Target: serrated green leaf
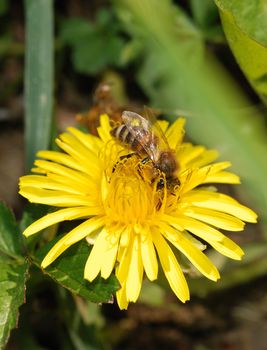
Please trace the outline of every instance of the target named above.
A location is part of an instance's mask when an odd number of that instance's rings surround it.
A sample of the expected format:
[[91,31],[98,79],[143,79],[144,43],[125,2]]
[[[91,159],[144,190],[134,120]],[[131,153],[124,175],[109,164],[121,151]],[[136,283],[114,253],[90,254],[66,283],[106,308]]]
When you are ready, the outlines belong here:
[[13,214],[10,209],[6,208],[4,204],[0,202],[0,252],[8,257],[14,257],[20,259],[24,249],[23,239],[21,234],[18,228]]
[[[72,292],[85,298],[89,301],[97,303],[112,301],[112,296],[119,287],[117,279],[112,275],[106,280],[97,277],[91,284],[83,278],[84,270],[85,265],[90,252],[89,246],[83,240],[70,248],[48,267],[43,271],[58,283]],[[41,248],[33,257],[33,261],[40,267],[43,258],[59,238],[58,237]]]
[[54,40],[53,35],[53,4],[52,0],[25,0],[26,12],[26,41],[25,74],[25,99],[26,117],[25,121],[26,127],[26,134],[25,138],[26,146],[26,163],[28,171],[31,168],[37,151],[41,149],[48,149],[50,142],[50,137],[52,125],[53,89],[53,44]]
[[0,261],[0,348],[2,349],[6,344],[9,337],[10,332],[17,324],[19,314],[17,309],[24,303],[25,295],[25,285],[28,275],[28,271],[29,265],[27,261],[20,263],[16,261],[8,261],[2,258]]
[[25,284],[26,282],[29,265],[22,255],[24,250],[24,242],[12,212],[0,202],[0,348],[3,348],[7,342],[10,332],[16,325],[18,318],[18,308],[24,301]]
[[243,184],[240,188],[242,196],[251,199],[246,203],[251,205],[267,222],[267,194],[266,189],[267,167],[267,146],[265,128],[259,111],[253,111],[249,114],[243,112],[249,106],[249,102],[233,79],[212,54],[206,50],[203,39],[197,29],[192,30],[187,23],[190,19],[178,21],[179,17],[187,17],[169,0],[159,2],[155,0],[138,0],[134,2],[127,0],[113,0],[119,15],[124,24],[126,29],[134,38],[139,39],[144,48],[141,68],[138,75],[139,82],[149,97],[152,105],[166,111],[188,111],[186,129],[190,137],[196,142],[220,150],[221,159],[233,161],[233,171],[240,175]]
[[[245,23],[241,28],[236,24],[239,23],[233,14],[234,13],[224,9],[224,7],[220,6],[220,14],[225,34],[231,49],[238,63],[254,89],[263,99],[267,104],[267,46],[262,44],[247,34]],[[267,14],[266,16],[264,28],[261,28],[261,23],[257,23],[257,27],[259,31],[265,32],[265,39],[267,36]],[[254,17],[250,17],[249,21],[245,22],[247,26],[254,21]],[[223,3],[223,1],[218,1],[219,5]]]

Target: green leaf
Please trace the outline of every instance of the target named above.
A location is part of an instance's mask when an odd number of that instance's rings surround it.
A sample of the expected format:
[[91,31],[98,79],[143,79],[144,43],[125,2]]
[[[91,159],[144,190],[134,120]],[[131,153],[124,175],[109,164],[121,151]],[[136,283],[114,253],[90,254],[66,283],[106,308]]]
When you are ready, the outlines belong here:
[[9,257],[21,258],[21,254],[22,254],[24,249],[23,238],[17,226],[13,213],[6,207],[5,207],[3,203],[0,203],[0,253],[8,256]]
[[0,348],[3,348],[7,341],[11,330],[16,326],[18,318],[18,307],[24,303],[25,285],[28,274],[29,265],[22,255],[24,248],[23,240],[16,223],[12,212],[1,203],[0,204]]
[[94,34],[83,43],[75,47],[72,58],[75,68],[78,72],[84,73],[92,75],[96,74],[108,67],[114,65],[116,66],[118,62],[120,57],[120,53],[123,47],[123,41],[119,38],[114,37],[110,35],[104,40],[102,32]]
[[139,82],[149,97],[152,105],[166,111],[188,111],[186,129],[190,137],[196,142],[219,150],[223,160],[232,160],[233,170],[240,175],[243,185],[239,187],[243,197],[247,196],[247,201],[267,222],[267,194],[266,189],[267,167],[267,147],[266,136],[263,119],[259,112],[254,110],[250,113],[244,113],[250,102],[245,97],[240,88],[217,60],[205,47],[202,36],[193,25],[188,23],[189,19],[169,0],[159,2],[155,0],[138,0],[133,2],[129,0],[115,0],[114,3],[126,30],[143,44],[143,55],[139,61],[142,62],[138,76]]
[[[43,271],[58,283],[72,292],[85,298],[89,301],[99,303],[112,301],[112,296],[119,287],[118,283],[114,275],[105,280],[101,278],[97,278],[91,283],[83,279],[84,268],[90,252],[89,246],[83,241],[71,247],[54,262]],[[42,261],[44,257],[54,244],[58,241],[59,237],[58,237],[41,248],[33,257],[33,261],[40,267]]]
[[215,2],[222,12],[230,12],[232,15],[236,24],[240,29],[246,35],[263,46],[267,47],[267,27],[266,25],[267,21],[266,0],[241,0],[215,0]]
[[124,46],[124,40],[120,34],[120,28],[112,12],[104,9],[102,9],[97,14],[96,22],[92,23],[80,18],[75,18],[64,20],[61,26],[60,35],[60,39],[67,45],[71,46],[72,52],[72,59],[75,69],[79,72],[93,75],[98,73],[110,66],[118,66],[123,64],[123,60],[121,58],[121,53]]
[[41,149],[45,149],[49,148],[52,120],[53,94],[53,25],[53,4],[52,0],[25,0],[26,14],[26,41],[25,74],[25,98],[26,118],[25,122],[26,128],[26,161],[28,170],[31,168],[37,151]]
[[[261,10],[262,15],[261,17],[259,12],[261,7],[255,5],[260,1],[250,2],[250,7],[248,7],[247,1],[239,2],[230,6],[229,7],[228,1],[217,1],[220,9],[220,14],[225,34],[231,49],[238,63],[254,89],[262,98],[267,104],[267,24],[267,15],[264,11],[263,6]],[[256,23],[256,19],[266,16],[264,24],[260,21]],[[262,33],[264,33],[264,37],[260,41]],[[228,6],[222,6],[225,2]],[[243,6],[246,6],[246,11],[244,10]],[[251,28],[251,23],[255,24]],[[251,15],[247,18],[248,13]],[[258,13],[253,13],[257,10]],[[253,28],[253,33],[250,32]]]
[[25,296],[25,284],[28,277],[28,271],[29,265],[22,255],[24,248],[23,239],[16,222],[13,213],[2,203],[0,203],[0,348],[2,349],[7,343],[10,332],[17,324],[19,314],[18,309],[24,302]]
[[85,41],[87,37],[92,34],[94,30],[92,24],[88,21],[85,20],[81,18],[69,18],[71,19],[66,19],[61,23],[60,34],[60,38],[64,44],[73,45],[77,44],[77,40],[81,40],[81,38]]
[[25,301],[25,284],[28,277],[28,269],[29,265],[27,261],[20,263],[17,261],[8,261],[2,257],[0,259],[0,328],[0,348],[2,349],[6,344],[9,337],[10,332],[13,328],[17,326],[18,316],[19,316],[18,309]]
[[59,286],[59,308],[61,311],[61,318],[68,332],[69,336],[68,342],[73,344],[75,349],[87,350],[103,349],[103,334],[100,329],[104,325],[104,320],[101,314],[101,310],[98,305],[87,301],[79,297],[71,295],[67,290]]

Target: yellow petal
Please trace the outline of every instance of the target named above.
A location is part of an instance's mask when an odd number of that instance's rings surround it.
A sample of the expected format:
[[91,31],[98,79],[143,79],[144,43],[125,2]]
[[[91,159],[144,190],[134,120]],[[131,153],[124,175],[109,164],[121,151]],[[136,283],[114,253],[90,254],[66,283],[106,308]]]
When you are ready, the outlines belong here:
[[205,182],[207,178],[210,178],[223,170],[228,167],[231,166],[231,162],[219,162],[214,164],[206,166],[203,167],[198,169],[190,168],[188,170],[181,172],[179,176],[179,180],[181,181],[181,185],[180,192],[184,195],[185,193],[202,184]]
[[217,159],[218,157],[218,152],[215,150],[207,150],[205,149],[198,157],[194,159],[189,163],[187,163],[187,166],[188,168],[193,167],[199,167],[199,168],[211,163]]
[[202,146],[193,146],[192,144],[188,143],[183,143],[178,149],[177,157],[181,166],[182,169],[193,168],[198,168],[206,165],[209,164],[218,158],[218,152],[215,150],[206,150],[206,148]]
[[188,216],[195,219],[199,220],[224,230],[235,231],[242,231],[244,228],[244,223],[239,219],[234,217],[234,216],[213,210],[204,208],[193,207],[189,207],[183,210],[184,215]]
[[84,271],[84,278],[90,281],[90,282],[94,280],[98,274],[100,272],[103,259],[105,259],[105,254],[106,248],[108,244],[108,233],[107,231],[104,227],[98,235],[86,263]]
[[212,247],[222,254],[232,259],[237,260],[241,260],[241,259],[244,254],[243,250],[235,243],[232,240],[225,236],[222,242],[209,242]]
[[222,171],[215,174],[211,174],[207,176],[207,178],[202,182],[205,183],[217,183],[234,184],[240,184],[240,179],[237,175],[230,172]]
[[60,175],[65,178],[69,178],[74,180],[78,183],[82,183],[85,187],[88,181],[88,175],[84,174],[79,171],[73,170],[69,168],[59,164],[54,163],[49,161],[41,160],[36,160],[35,163],[36,166],[48,172],[49,172]]
[[33,167],[32,169],[31,167],[31,172],[41,174],[47,174],[47,171],[41,168],[37,167]]
[[83,169],[82,165],[81,165],[70,156],[64,153],[55,151],[40,151],[38,152],[37,153],[37,157],[49,160],[66,166],[75,170],[82,171]]
[[85,193],[75,187],[71,187],[68,183],[59,183],[50,178],[46,176],[32,175],[27,175],[20,178],[20,186],[23,187],[30,187],[41,188],[46,189],[63,191],[69,193],[78,194],[82,194]]
[[167,130],[165,134],[168,141],[169,145],[171,149],[176,149],[181,143],[183,139],[185,131],[184,132],[185,119],[183,118],[178,118]]
[[46,177],[56,182],[61,184],[65,184],[67,186],[71,188],[75,188],[76,191],[85,195],[94,193],[98,193],[99,189],[99,185],[97,180],[92,178],[88,177],[86,183],[84,184],[78,181],[69,177],[66,176],[66,177],[52,173],[48,173]]
[[51,249],[45,257],[42,262],[41,266],[44,268],[51,264],[54,260],[73,244],[79,241],[84,238],[91,233],[102,226],[103,226],[104,222],[104,217],[98,218],[92,218],[84,222],[71,231],[58,241]]
[[123,284],[122,284],[121,288],[116,292],[116,296],[119,308],[122,310],[127,309],[128,307],[129,301],[127,301],[126,294],[126,282]]
[[[82,167],[84,172],[93,176],[96,177],[99,175],[100,169],[99,165],[98,156],[89,150],[87,149],[79,143],[74,143],[75,138],[68,134],[62,134],[61,137],[64,141],[64,142],[58,139],[56,141],[57,145],[63,150],[67,153],[79,163]],[[66,142],[68,141],[71,145],[70,145]]]
[[164,135],[165,138],[165,133],[168,127],[169,123],[169,122],[165,120],[161,120],[157,119],[156,120],[155,124],[156,128],[159,127],[161,131]]
[[161,231],[164,236],[179,250],[183,253],[200,272],[208,278],[216,282],[220,277],[220,275],[217,269],[211,261],[207,257],[204,253],[203,253],[193,244],[187,239],[185,237],[182,233],[176,230],[165,224],[161,226]]
[[189,300],[189,291],[188,286],[183,273],[171,249],[162,236],[156,229],[153,233],[153,240],[156,247],[161,264],[165,275],[172,289],[178,298],[183,302]]
[[104,114],[100,116],[100,125],[97,129],[99,136],[104,143],[108,143],[108,141],[112,139],[112,137],[110,133],[111,129],[111,127],[109,121],[109,117],[105,114]]
[[257,215],[250,209],[242,205],[235,200],[231,197],[217,192],[213,192],[201,190],[194,190],[184,195],[181,199],[181,203],[191,203],[196,206],[200,207],[213,209],[219,211],[231,214],[235,216],[244,221],[255,223],[257,219]]
[[224,237],[224,235],[219,231],[214,228],[207,225],[197,220],[182,215],[178,216],[164,215],[163,220],[167,222],[170,225],[176,228],[181,231],[181,227],[182,227],[206,241],[212,240],[213,241],[222,241]]
[[66,129],[73,134],[86,148],[95,153],[98,154],[99,150],[103,147],[103,142],[97,137],[93,135],[84,133],[78,129],[71,127],[70,127]]
[[141,236],[141,254],[145,272],[148,278],[152,281],[156,279],[157,278],[158,270],[158,263],[156,254],[152,239],[150,230],[148,226],[144,228],[144,232]]
[[129,238],[129,241],[128,245],[124,247],[120,246],[120,248],[118,254],[118,258],[119,264],[116,270],[116,275],[121,285],[125,283],[127,279],[129,270],[130,262],[132,256],[133,242],[133,235],[130,240]]
[[41,189],[37,188],[27,187],[22,187],[19,193],[26,198],[31,202],[49,205],[61,207],[85,206],[93,207],[95,204],[95,199],[88,196],[69,194],[65,192],[59,191],[54,191]]
[[101,208],[86,208],[82,207],[82,208],[78,207],[78,208],[74,207],[76,208],[67,208],[59,210],[55,212],[51,213],[48,214],[36,221],[26,228],[23,234],[27,237],[31,236],[37,232],[57,223],[67,220],[75,220],[75,219],[88,217],[92,215],[96,215],[100,212]]
[[183,196],[188,192],[198,186],[202,184],[206,178],[208,174],[208,169],[200,168],[202,169],[189,169],[181,173],[180,172],[179,179],[181,183],[181,186],[179,190],[181,196]]
[[183,232],[183,236],[188,240],[197,248],[202,251],[204,251],[207,247],[207,245],[197,239],[188,232],[186,231],[181,231]]
[[134,239],[132,252],[130,261],[129,265],[129,269],[126,284],[126,293],[127,301],[134,302],[137,300],[141,289],[143,277],[143,267],[140,249],[140,239],[139,235],[135,235]]
[[189,163],[193,163],[195,159],[199,157],[205,150],[206,149],[202,146],[194,146],[190,143],[182,143],[177,152],[177,156],[182,167],[183,168],[187,169]]
[[113,233],[109,233],[107,237],[106,236],[107,242],[106,249],[102,258],[101,267],[101,277],[105,278],[105,279],[109,277],[115,265],[117,255],[118,251],[118,247],[120,236],[120,232],[117,232]]

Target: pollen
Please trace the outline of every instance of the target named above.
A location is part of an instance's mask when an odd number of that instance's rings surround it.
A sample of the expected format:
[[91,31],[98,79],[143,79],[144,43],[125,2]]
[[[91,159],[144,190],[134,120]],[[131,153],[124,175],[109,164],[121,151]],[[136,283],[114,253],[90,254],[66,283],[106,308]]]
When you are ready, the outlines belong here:
[[107,197],[103,199],[103,204],[108,220],[107,225],[112,224],[132,225],[145,223],[152,219],[157,213],[157,209],[163,198],[162,191],[157,190],[157,186],[158,178],[153,177],[154,171],[153,167],[151,163],[142,164],[141,160],[137,155],[133,154],[132,156],[121,159],[116,163],[106,185],[108,189]]

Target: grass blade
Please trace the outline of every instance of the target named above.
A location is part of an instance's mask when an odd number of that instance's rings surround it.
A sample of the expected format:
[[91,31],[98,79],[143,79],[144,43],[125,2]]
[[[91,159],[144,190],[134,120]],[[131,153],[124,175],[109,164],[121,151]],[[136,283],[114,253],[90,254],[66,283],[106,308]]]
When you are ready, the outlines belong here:
[[32,165],[37,150],[49,148],[52,119],[53,89],[53,15],[52,0],[25,0],[26,22],[26,53],[25,62],[25,107],[26,111],[25,126],[26,160],[26,167],[28,171]]

